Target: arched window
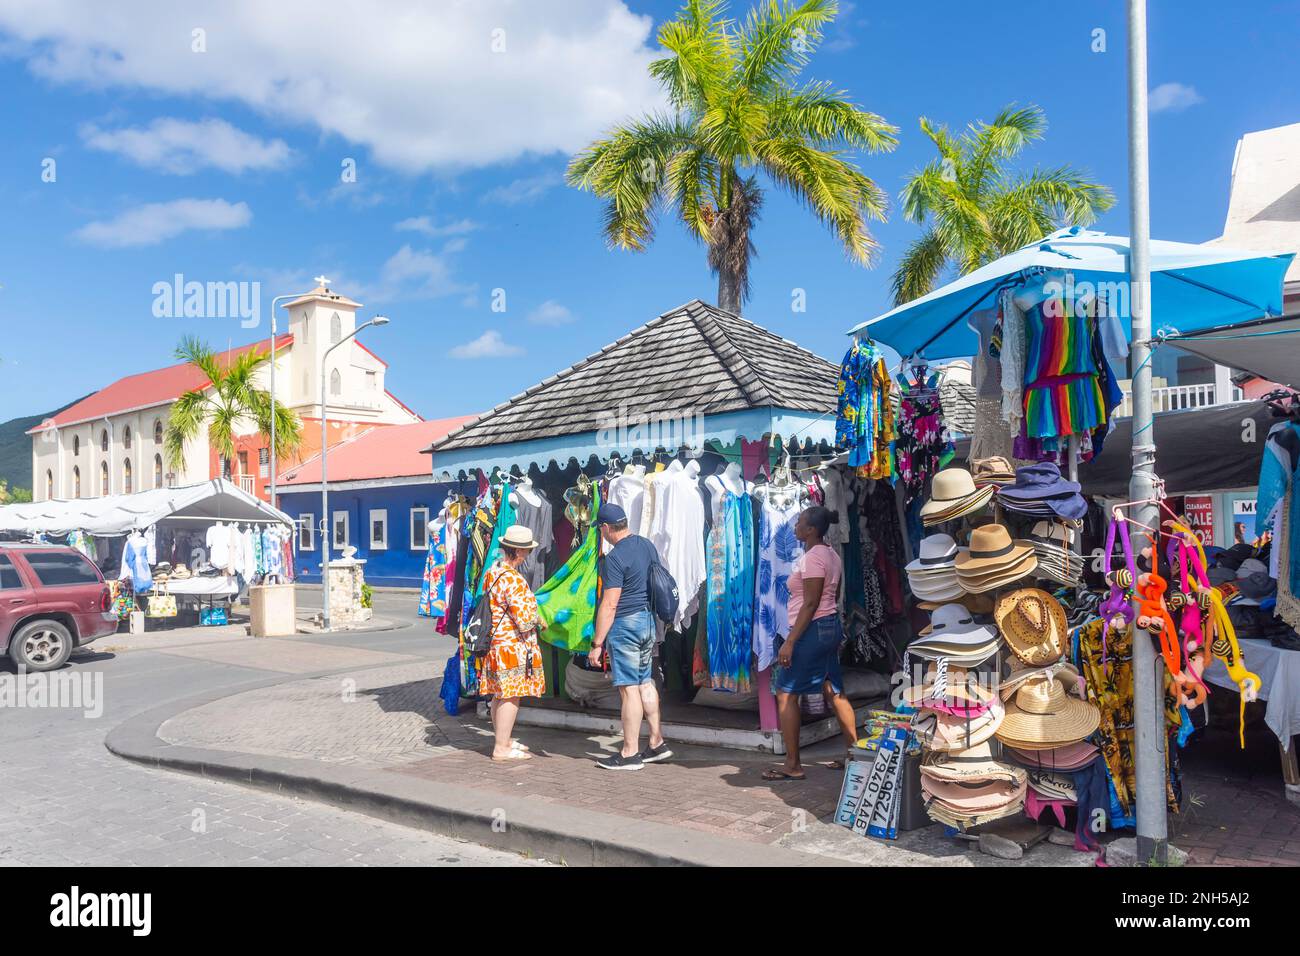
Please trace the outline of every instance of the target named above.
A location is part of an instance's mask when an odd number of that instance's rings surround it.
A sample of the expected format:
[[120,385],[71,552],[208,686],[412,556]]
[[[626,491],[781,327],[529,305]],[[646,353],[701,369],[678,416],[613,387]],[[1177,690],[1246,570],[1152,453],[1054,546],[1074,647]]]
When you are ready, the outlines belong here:
[[339,342],[342,336],[341,325],[341,318],[337,312],[332,313],[330,329],[330,338],[331,344]]
[[101,462],[101,488],[100,492],[101,496],[105,496],[109,495],[109,483],[110,479],[109,472],[109,467],[107,462]]
[[163,425],[160,419],[155,421],[153,431],[155,444],[162,444],[164,435]]
[[75,457],[79,456],[80,443],[79,436],[74,436],[73,449],[74,458]]
[[79,466],[74,466],[73,474],[74,498],[81,498],[81,475]]
[[101,436],[100,443],[102,452],[107,453],[109,448],[109,433],[107,429],[101,430]]
[[153,484],[154,488],[159,488],[163,487],[163,462],[160,454],[156,454],[154,458],[154,475]]
[[123,492],[130,495],[133,491],[132,472],[132,462],[127,458],[123,463]]
[[330,375],[330,394],[336,396],[341,395],[341,376],[339,370],[333,369]]
[[310,324],[308,321],[308,317],[306,312],[301,314],[301,319],[300,323],[303,331],[303,341],[305,343],[310,341]]
[[130,427],[128,426],[124,428],[123,439],[125,449],[129,450],[132,445],[132,435]]
[[54,482],[52,470],[47,469],[46,480],[46,495],[47,499],[52,499],[54,496]]

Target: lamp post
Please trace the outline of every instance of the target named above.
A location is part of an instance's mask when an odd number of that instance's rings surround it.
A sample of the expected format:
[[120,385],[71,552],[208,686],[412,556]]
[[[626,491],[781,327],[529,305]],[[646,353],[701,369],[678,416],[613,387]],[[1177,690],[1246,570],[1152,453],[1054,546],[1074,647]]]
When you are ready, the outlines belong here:
[[322,537],[323,557],[322,562],[323,630],[329,631],[331,627],[330,618],[329,569],[331,540],[333,527],[328,504],[327,465],[328,440],[327,435],[327,391],[328,381],[327,368],[328,356],[332,351],[350,340],[367,327],[387,325],[390,320],[384,316],[375,316],[372,320],[362,325],[326,349],[322,356],[321,371],[321,495],[324,532]]
[[[271,304],[271,340],[270,363],[270,410],[271,414],[270,431],[270,446],[268,452],[270,471],[270,502],[273,507],[278,507],[276,499],[277,458],[276,451],[276,359],[277,333],[276,308],[281,300],[302,298],[310,293],[283,295],[274,297]],[[322,286],[327,282],[323,277],[316,277]]]
[[[1130,357],[1132,380],[1132,473],[1129,498],[1133,501],[1151,501],[1155,492],[1154,472],[1155,450],[1152,411],[1151,331],[1149,190],[1146,11],[1146,0],[1128,0],[1128,113],[1130,212],[1131,226],[1129,272],[1132,338]],[[1133,640],[1136,812],[1136,847],[1138,863],[1165,864],[1167,856],[1166,755],[1163,672],[1152,641],[1140,635]],[[1134,508],[1133,518],[1143,526],[1154,526],[1159,516],[1155,505],[1147,503]],[[1158,556],[1153,544],[1152,567],[1154,571]]]

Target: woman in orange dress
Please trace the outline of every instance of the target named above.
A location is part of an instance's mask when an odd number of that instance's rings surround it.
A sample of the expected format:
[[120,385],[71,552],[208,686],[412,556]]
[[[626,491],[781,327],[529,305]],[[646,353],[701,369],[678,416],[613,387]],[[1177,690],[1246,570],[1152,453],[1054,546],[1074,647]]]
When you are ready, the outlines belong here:
[[532,753],[512,736],[521,697],[539,697],[545,693],[545,678],[537,631],[545,624],[540,620],[535,596],[518,568],[538,545],[528,527],[515,525],[508,528],[500,541],[501,557],[484,575],[483,596],[491,602],[491,646],[483,662],[480,693],[492,696],[490,707],[495,737],[492,759],[496,762],[531,759]]

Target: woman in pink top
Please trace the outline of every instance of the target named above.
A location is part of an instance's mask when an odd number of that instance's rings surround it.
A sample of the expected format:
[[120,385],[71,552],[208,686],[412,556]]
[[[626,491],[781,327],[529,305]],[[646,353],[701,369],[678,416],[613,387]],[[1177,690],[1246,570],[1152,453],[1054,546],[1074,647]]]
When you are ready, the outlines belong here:
[[833,512],[818,505],[801,512],[794,531],[804,547],[804,554],[797,559],[788,581],[789,593],[788,605],[789,630],[778,651],[773,676],[782,733],[786,748],[785,765],[765,771],[762,778],[771,781],[804,779],[799,750],[799,735],[801,724],[800,695],[822,691],[837,718],[848,747],[857,743],[854,710],[844,693],[838,657],[843,637],[838,610],[838,595],[842,582],[843,564],[837,552],[822,541],[829,525],[836,520]]

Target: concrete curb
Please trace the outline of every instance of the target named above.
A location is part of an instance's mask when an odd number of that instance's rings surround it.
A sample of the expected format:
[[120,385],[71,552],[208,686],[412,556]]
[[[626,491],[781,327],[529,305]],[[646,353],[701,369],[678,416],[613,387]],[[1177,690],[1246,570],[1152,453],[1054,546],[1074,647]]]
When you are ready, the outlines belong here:
[[346,669],[276,678],[214,691],[161,705],[127,720],[109,733],[104,744],[114,755],[151,767],[194,774],[312,800],[493,848],[581,866],[849,866],[846,862],[789,849],[714,836],[665,825],[556,804],[489,793],[453,784],[434,782],[396,772],[335,766],[315,761],[263,756],[170,744],[157,735],[166,720],[199,706],[268,686],[359,670]]

